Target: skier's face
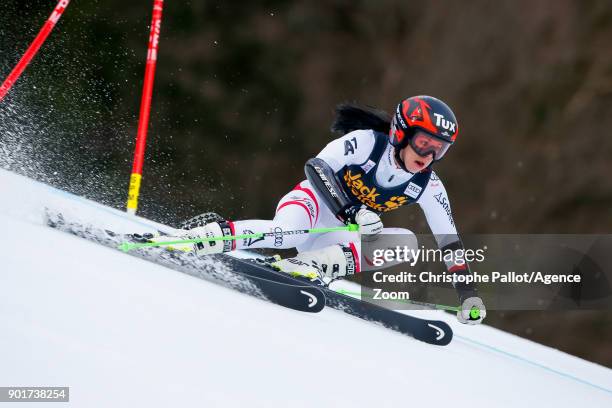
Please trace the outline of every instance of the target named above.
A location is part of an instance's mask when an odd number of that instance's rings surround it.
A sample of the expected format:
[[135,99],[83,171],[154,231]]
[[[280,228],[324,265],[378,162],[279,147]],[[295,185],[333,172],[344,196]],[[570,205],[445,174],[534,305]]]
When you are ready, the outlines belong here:
[[405,166],[410,172],[415,173],[421,171],[431,164],[433,160],[433,153],[428,154],[425,158],[417,154],[410,145],[409,143],[405,148],[401,150],[400,154]]

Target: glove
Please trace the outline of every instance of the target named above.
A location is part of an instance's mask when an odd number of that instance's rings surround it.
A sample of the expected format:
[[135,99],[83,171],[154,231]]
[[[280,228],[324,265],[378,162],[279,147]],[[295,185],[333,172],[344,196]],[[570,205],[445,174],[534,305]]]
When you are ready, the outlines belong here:
[[[214,222],[203,226],[187,230],[179,230],[178,234],[174,236],[162,235],[153,237],[148,240],[151,242],[168,242],[173,241],[223,237],[222,229],[219,223]],[[181,243],[164,246],[169,250],[188,252],[194,252],[200,255],[209,255],[224,252],[224,241],[206,241],[208,242],[188,243]]]
[[481,298],[476,296],[475,296],[464,299],[462,303],[461,308],[457,313],[457,318],[461,323],[473,325],[481,323],[486,316],[486,309],[484,304]]
[[383,229],[383,225],[379,215],[374,212],[364,208],[354,207],[347,211],[347,219],[348,221],[359,225],[359,233],[362,235],[368,235],[370,236],[379,234]]

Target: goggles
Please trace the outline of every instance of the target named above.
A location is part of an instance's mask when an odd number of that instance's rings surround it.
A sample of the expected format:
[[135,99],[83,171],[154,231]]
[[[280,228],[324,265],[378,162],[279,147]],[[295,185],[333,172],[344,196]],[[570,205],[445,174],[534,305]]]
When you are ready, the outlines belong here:
[[422,157],[427,157],[428,155],[433,153],[433,160],[440,160],[451,146],[451,143],[442,140],[422,131],[417,131],[409,140],[409,144],[418,155]]

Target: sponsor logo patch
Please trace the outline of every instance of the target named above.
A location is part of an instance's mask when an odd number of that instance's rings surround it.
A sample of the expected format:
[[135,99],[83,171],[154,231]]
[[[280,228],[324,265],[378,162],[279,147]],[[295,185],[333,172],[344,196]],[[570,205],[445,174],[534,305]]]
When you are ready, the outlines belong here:
[[436,118],[436,125],[438,128],[442,127],[443,129],[448,130],[452,132],[456,132],[456,123],[446,119],[443,115],[436,113],[434,113],[434,117]]
[[422,187],[421,187],[416,184],[412,182],[410,182],[407,187],[404,193],[412,198],[417,198],[421,192],[422,191]]
[[434,172],[432,172],[430,177],[429,184],[431,187],[435,187],[439,186],[440,182],[440,180],[436,173]]
[[377,200],[380,194],[375,186],[371,187],[365,184],[362,177],[363,173],[354,173],[350,170],[345,172],[345,173],[343,178],[352,195],[358,200],[375,211],[384,212],[390,211],[396,209],[405,204],[408,200],[406,196],[393,196],[383,203],[377,202]]
[[448,217],[449,221],[451,225],[455,225],[454,222],[451,211],[449,202],[446,196],[444,196],[442,192],[441,192],[433,196],[436,200],[442,207],[446,213]]
[[[264,240],[264,236],[257,238],[247,238],[243,239],[243,244],[245,247],[249,247],[255,243]],[[242,234],[246,235],[250,235],[255,233],[251,230],[246,229],[244,230],[243,230]]]
[[346,273],[347,275],[351,275],[355,274],[356,269],[355,268],[355,262],[353,254],[350,248],[346,247],[343,247],[343,253],[345,257],[346,263]]
[[272,232],[273,232],[274,236],[274,245],[275,247],[279,247],[283,245],[284,237],[282,228],[278,227],[275,227]]
[[366,174],[370,171],[375,167],[375,162],[371,161],[373,160],[367,160],[369,161],[360,167],[364,170],[364,171]]
[[334,198],[339,198],[339,197],[334,188],[325,175],[323,170],[319,167],[318,166],[314,166],[315,170],[318,174],[320,178],[330,193]]

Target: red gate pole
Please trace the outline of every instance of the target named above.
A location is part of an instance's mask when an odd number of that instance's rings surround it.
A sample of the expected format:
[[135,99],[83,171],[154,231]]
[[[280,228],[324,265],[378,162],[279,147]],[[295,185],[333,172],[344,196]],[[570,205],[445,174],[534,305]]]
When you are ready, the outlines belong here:
[[37,53],[39,49],[45,41],[69,4],[70,0],[60,0],[57,4],[54,10],[41,29],[31,44],[17,64],[5,80],[0,87],[0,101],[2,101],[12,86],[18,79],[27,66]]
[[130,179],[127,204],[127,212],[131,214],[135,214],[137,209],[138,203],[146,143],[154,79],[158,51],[158,47],[163,7],[163,0],[154,0],[152,21],[151,23],[148,49],[145,73],[140,110],[137,136],[132,171]]

